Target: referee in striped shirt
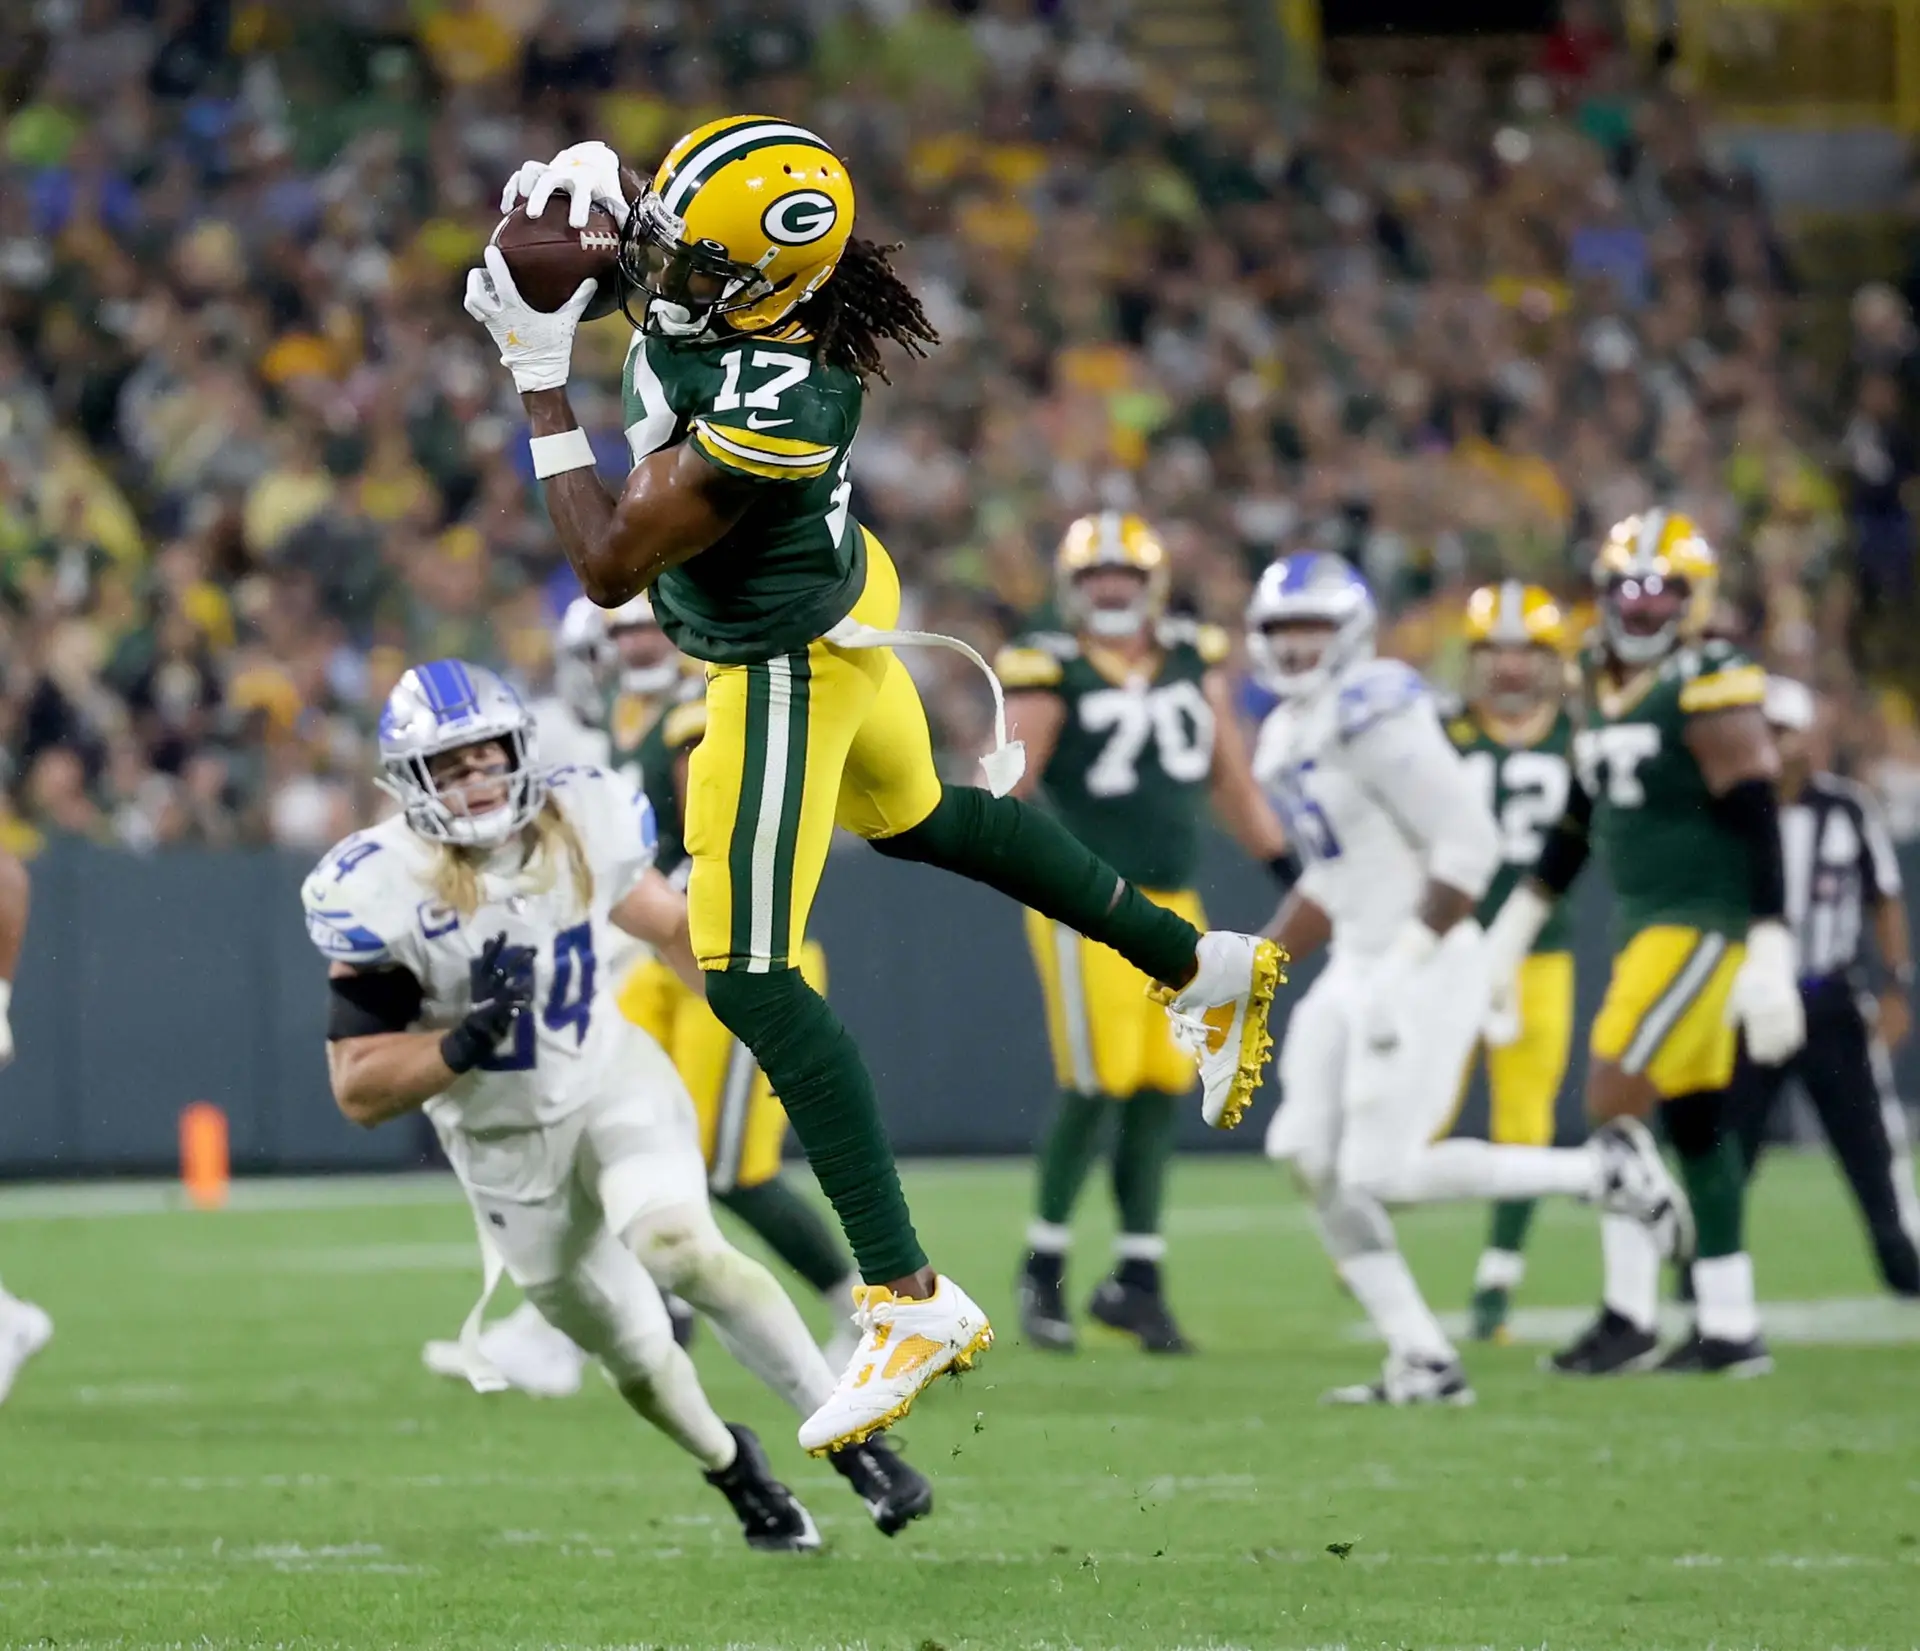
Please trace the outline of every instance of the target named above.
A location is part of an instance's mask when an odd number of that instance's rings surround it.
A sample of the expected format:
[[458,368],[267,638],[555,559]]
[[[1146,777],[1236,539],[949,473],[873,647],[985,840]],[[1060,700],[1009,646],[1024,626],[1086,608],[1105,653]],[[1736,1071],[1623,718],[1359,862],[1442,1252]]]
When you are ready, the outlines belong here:
[[[1799,1078],[1849,1181],[1887,1288],[1903,1296],[1920,1298],[1920,1214],[1904,1112],[1893,1085],[1890,1053],[1909,1035],[1914,968],[1899,868],[1878,804],[1864,788],[1813,767],[1817,707],[1812,691],[1795,681],[1775,677],[1768,682],[1764,712],[1775,731],[1782,761],[1781,828],[1785,851],[1788,915],[1797,943],[1807,1027],[1806,1044],[1785,1066],[1757,1066],[1742,1052],[1729,1098],[1729,1116],[1737,1129],[1750,1176],[1761,1153],[1770,1115],[1788,1076]],[[1868,992],[1862,942],[1872,928],[1879,991]]]

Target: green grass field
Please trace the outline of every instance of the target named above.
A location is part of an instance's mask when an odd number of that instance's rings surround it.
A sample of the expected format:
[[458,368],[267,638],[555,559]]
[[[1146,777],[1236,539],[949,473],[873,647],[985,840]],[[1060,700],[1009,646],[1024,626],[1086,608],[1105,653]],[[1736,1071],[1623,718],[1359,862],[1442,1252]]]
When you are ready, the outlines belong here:
[[[243,1186],[226,1213],[180,1213],[140,1188],[0,1193],[0,1276],[55,1314],[59,1335],[0,1411],[0,1642],[8,1645],[838,1647],[915,1651],[1032,1647],[1910,1647],[1920,1643],[1920,1311],[1878,1299],[1849,1208],[1823,1160],[1774,1161],[1757,1198],[1755,1247],[1781,1368],[1766,1382],[1556,1384],[1535,1371],[1536,1346],[1471,1353],[1482,1402],[1472,1411],[1383,1415],[1321,1409],[1318,1392],[1375,1360],[1283,1180],[1256,1161],[1189,1163],[1176,1178],[1172,1275],[1199,1357],[1154,1363],[1108,1342],[1065,1360],[1018,1347],[1007,1307],[1027,1177],[1019,1167],[925,1167],[909,1177],[919,1222],[935,1256],[1002,1316],[1002,1344],[966,1384],[935,1388],[903,1433],[939,1488],[936,1516],[892,1543],[876,1534],[835,1476],[800,1457],[786,1416],[703,1336],[697,1359],[722,1412],[757,1427],[829,1536],[828,1554],[798,1559],[749,1555],[717,1496],[597,1380],[571,1402],[478,1396],[423,1372],[419,1343],[458,1326],[476,1282],[469,1218],[440,1181]],[[1560,1208],[1540,1223],[1527,1301],[1540,1308],[1585,1306],[1598,1286],[1591,1216]],[[1459,1306],[1480,1236],[1480,1211],[1460,1206],[1406,1218],[1403,1238],[1436,1302]],[[1089,1220],[1074,1287],[1084,1297],[1104,1256],[1105,1232]]]

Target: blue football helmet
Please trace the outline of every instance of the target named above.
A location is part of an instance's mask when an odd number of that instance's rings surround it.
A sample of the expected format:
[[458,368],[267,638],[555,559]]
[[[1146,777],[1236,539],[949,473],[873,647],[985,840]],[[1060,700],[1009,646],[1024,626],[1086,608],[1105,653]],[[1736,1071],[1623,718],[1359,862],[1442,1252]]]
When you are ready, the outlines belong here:
[[[1363,576],[1341,556],[1324,552],[1305,552],[1277,560],[1261,575],[1247,612],[1247,646],[1251,672],[1260,684],[1281,698],[1298,698],[1316,693],[1348,665],[1372,655],[1378,610]],[[1331,632],[1289,632],[1283,627],[1313,622],[1332,627]]]
[[[429,840],[462,846],[491,847],[504,843],[537,816],[548,794],[545,773],[538,765],[533,718],[517,694],[496,672],[454,660],[438,660],[408,669],[389,696],[380,720],[378,734],[382,772],[378,784],[400,802],[409,828]],[[443,794],[431,771],[431,758],[488,741],[498,741],[509,755],[508,796],[503,806],[469,814],[463,798]]]

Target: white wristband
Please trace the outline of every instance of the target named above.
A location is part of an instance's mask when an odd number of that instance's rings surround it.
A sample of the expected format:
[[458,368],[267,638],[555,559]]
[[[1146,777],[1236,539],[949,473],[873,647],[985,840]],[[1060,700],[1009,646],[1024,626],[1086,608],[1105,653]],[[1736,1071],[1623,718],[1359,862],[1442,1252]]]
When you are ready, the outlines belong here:
[[568,471],[594,467],[596,460],[588,437],[584,430],[577,427],[557,434],[531,437],[530,448],[535,476],[542,480]]

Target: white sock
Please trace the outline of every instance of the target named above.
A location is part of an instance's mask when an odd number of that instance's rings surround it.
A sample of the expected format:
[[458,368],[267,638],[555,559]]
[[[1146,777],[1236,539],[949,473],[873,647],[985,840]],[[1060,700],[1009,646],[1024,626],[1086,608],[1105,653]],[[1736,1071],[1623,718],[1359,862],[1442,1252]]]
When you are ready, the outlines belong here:
[[1657,1242],[1644,1225],[1627,1216],[1608,1214],[1601,1218],[1601,1239],[1604,1271],[1603,1304],[1649,1333],[1656,1325],[1661,1257]]
[[1698,1327],[1702,1338],[1743,1342],[1759,1334],[1759,1327],[1752,1262],[1748,1253],[1742,1252],[1693,1262],[1692,1268]]
[[1525,1259],[1521,1253],[1489,1247],[1482,1252],[1475,1270],[1473,1287],[1476,1291],[1496,1289],[1510,1291],[1517,1289],[1524,1279]]
[[696,1458],[708,1471],[718,1471],[732,1464],[738,1451],[733,1437],[706,1398],[690,1358],[677,1346],[671,1344],[648,1380],[630,1380],[619,1387],[630,1407]]
[[804,1418],[825,1403],[835,1386],[835,1376],[794,1304],[766,1268],[728,1245],[704,1251],[700,1261],[675,1280],[674,1289],[709,1320],[718,1338],[733,1357]]
[[1046,1255],[1065,1255],[1071,1244],[1071,1229],[1064,1225],[1036,1219],[1029,1223],[1027,1231],[1027,1240],[1029,1248],[1036,1253]]
[[1114,1253],[1118,1260],[1140,1260],[1158,1262],[1164,1258],[1167,1248],[1165,1237],[1159,1234],[1121,1233],[1114,1239]]
[[1584,1150],[1497,1144],[1469,1139],[1452,1139],[1427,1146],[1395,1182],[1396,1201],[1421,1202],[1466,1199],[1514,1200],[1556,1195],[1591,1197],[1599,1190],[1598,1160]]
[[1339,1272],[1392,1352],[1407,1356],[1453,1361],[1458,1355],[1422,1296],[1401,1254],[1395,1249],[1362,1253],[1337,1263]]

